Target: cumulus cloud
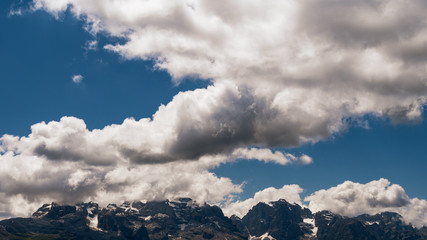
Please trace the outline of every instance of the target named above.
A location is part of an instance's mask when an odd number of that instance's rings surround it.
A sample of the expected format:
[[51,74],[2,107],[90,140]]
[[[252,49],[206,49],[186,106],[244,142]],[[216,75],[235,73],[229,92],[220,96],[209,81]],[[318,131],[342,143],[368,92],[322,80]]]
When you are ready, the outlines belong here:
[[[188,112],[187,106],[194,107],[192,120],[178,116],[175,127],[180,128],[176,136],[180,141],[169,149],[173,154],[188,158],[196,158],[204,154],[215,152],[229,152],[239,146],[284,147],[297,146],[306,142],[315,142],[347,127],[349,117],[356,120],[367,114],[389,118],[396,122],[420,120],[426,102],[427,86],[426,69],[422,54],[427,36],[425,11],[427,7],[423,1],[413,1],[409,4],[402,0],[326,1],[319,2],[310,0],[296,1],[220,1],[215,3],[205,0],[157,1],[122,1],[78,0],[70,1],[34,0],[34,8],[58,14],[68,9],[77,17],[85,21],[87,30],[94,34],[106,34],[122,37],[125,41],[120,44],[112,42],[104,47],[129,59],[153,60],[156,69],[166,70],[177,84],[187,76],[210,80],[214,84],[206,91],[210,99],[202,102],[208,105],[204,111],[194,97],[206,90],[182,93],[170,103],[184,112]],[[162,159],[172,159],[171,155],[163,155]],[[407,9],[404,14],[395,9]],[[188,101],[183,106],[181,101]],[[131,152],[138,156],[142,154]]]
[[366,213],[370,214],[374,214],[386,211],[396,212],[402,215],[403,219],[407,222],[419,227],[427,224],[427,201],[416,198],[409,198],[402,187],[396,184],[392,184],[386,179],[381,179],[364,184],[356,183],[349,181],[343,183],[329,189],[317,191],[303,200],[309,202],[309,207],[312,211],[329,210],[335,213],[347,216],[355,216]]
[[263,136],[257,136],[253,130],[257,111],[261,111],[261,107],[254,106],[248,96],[232,83],[221,83],[207,88],[180,93],[167,106],[161,106],[152,119],[148,118],[137,120],[128,118],[122,124],[107,126],[102,129],[88,130],[83,120],[72,117],[63,117],[60,121],[42,122],[31,126],[31,135],[20,137],[5,135],[0,138],[2,148],[6,151],[12,151],[17,154],[42,157],[54,162],[60,161],[83,162],[90,165],[114,165],[120,162],[139,164],[159,164],[182,160],[197,160],[204,156],[219,155],[227,156],[231,159],[257,159],[267,162],[273,162],[284,165],[291,163],[309,164],[312,160],[309,156],[303,155],[298,157],[291,154],[260,148],[247,149],[244,145],[262,141]]
[[266,162],[272,162],[283,165],[286,165],[290,163],[298,163],[306,165],[307,164],[311,164],[313,161],[311,157],[304,154],[299,157],[294,156],[293,154],[288,153],[284,154],[278,150],[274,152],[269,149],[248,148],[239,148],[234,151],[233,154],[236,158],[254,159]]
[[270,187],[255,193],[253,198],[249,198],[243,201],[238,201],[230,202],[222,208],[226,216],[236,215],[242,217],[254,206],[260,202],[269,202],[284,199],[291,203],[296,203],[302,206],[306,203],[312,212],[316,212],[326,210],[345,216],[353,217],[363,214],[375,214],[387,211],[396,212],[402,215],[404,221],[418,227],[427,226],[427,201],[423,199],[413,198],[409,198],[404,190],[400,185],[392,184],[386,179],[381,178],[364,184],[347,181],[334,187],[319,190],[306,197],[302,202],[300,196],[303,190],[299,185],[285,185],[279,189]]
[[[64,117],[59,121],[44,122],[33,125],[29,136],[19,137],[5,134],[0,140],[0,211],[11,216],[24,216],[45,202],[55,201],[70,204],[81,201],[95,201],[105,205],[112,202],[121,202],[127,200],[152,200],[171,199],[184,196],[193,198],[199,202],[221,203],[229,200],[242,191],[242,185],[232,182],[229,178],[219,177],[209,171],[223,163],[245,159],[253,159],[266,162],[272,162],[283,165],[304,162],[304,158],[312,159],[305,155],[298,157],[291,154],[259,148],[239,148],[228,154],[213,154],[199,157],[196,162],[170,155],[172,160],[163,158],[170,152],[162,152],[171,130],[167,128],[167,119],[154,120],[146,119],[139,120],[127,119],[122,124],[108,126],[103,129],[88,130],[83,120],[72,117]],[[25,202],[28,208],[22,209],[19,205]]]
[[72,81],[76,84],[82,83],[80,82],[83,80],[83,76],[79,74],[77,75],[73,75],[72,77]]
[[[312,0],[293,1],[257,0],[215,1],[203,0],[158,1],[50,0],[33,0],[33,10],[45,10],[57,17],[68,9],[72,14],[85,22],[84,28],[93,35],[102,34],[121,37],[122,43],[111,42],[103,47],[128,59],[153,60],[156,69],[167,71],[177,84],[188,76],[211,81],[210,87],[179,93],[166,105],[162,105],[151,118],[127,119],[121,124],[89,131],[83,120],[65,116],[58,122],[40,123],[33,125],[31,134],[23,137],[4,135],[0,140],[1,160],[6,181],[1,181],[0,191],[8,196],[20,196],[29,203],[42,197],[38,193],[65,200],[66,195],[82,199],[86,196],[96,197],[119,196],[132,186],[140,190],[126,197],[141,196],[151,189],[157,192],[152,198],[169,197],[168,193],[187,194],[200,200],[224,199],[227,195],[241,191],[240,186],[232,184],[230,180],[216,177],[208,169],[230,159],[243,158],[257,158],[265,162],[309,164],[312,160],[307,155],[297,156],[267,150],[271,147],[291,147],[324,139],[346,128],[351,119],[359,119],[367,114],[391,119],[396,122],[420,120],[426,101],[427,87],[425,57],[427,36],[426,5],[424,1],[384,0],[343,1],[327,0],[320,2]],[[204,183],[199,189],[197,183],[173,169],[179,169]],[[198,165],[197,171],[182,170],[183,162]],[[215,188],[219,193],[213,194],[206,186],[219,186],[223,183],[224,188]],[[79,82],[83,77],[77,74],[72,81]],[[151,173],[156,173],[163,178],[152,177]],[[109,184],[105,179],[118,182]]]
[[260,202],[268,203],[272,201],[276,201],[282,199],[284,199],[291,203],[295,203],[301,205],[302,205],[300,195],[304,191],[300,186],[293,184],[295,185],[284,185],[282,188],[278,189],[271,187],[262,190],[255,193],[253,198],[249,198],[243,201],[236,201],[228,204],[222,209],[225,215],[230,216],[235,215],[241,218],[254,206]]
[[95,201],[103,205],[131,200],[157,200],[172,199],[184,196],[190,197],[201,203],[206,201],[217,203],[230,199],[242,191],[242,185],[234,184],[229,178],[219,177],[209,171],[209,167],[223,159],[204,158],[197,162],[176,162],[154,165],[134,165],[117,162],[114,166],[89,165],[85,163],[73,161],[54,161],[38,156],[32,156],[16,155],[12,152],[6,152],[0,155],[0,212],[5,216],[27,216],[44,203],[54,201],[66,204],[71,204],[82,201]]

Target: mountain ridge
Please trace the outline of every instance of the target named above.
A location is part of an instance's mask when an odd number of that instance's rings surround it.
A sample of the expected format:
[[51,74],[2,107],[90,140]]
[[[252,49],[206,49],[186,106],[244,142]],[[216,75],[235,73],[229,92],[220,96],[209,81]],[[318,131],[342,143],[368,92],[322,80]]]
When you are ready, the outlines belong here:
[[206,204],[199,204],[189,198],[180,198],[173,200],[142,202],[125,202],[121,205],[111,204],[104,208],[93,202],[74,204],[76,205],[45,204],[41,207],[28,218],[14,218],[0,221],[0,239],[135,239],[150,240],[183,239],[225,239],[276,240],[297,239],[301,240],[360,239],[405,239],[410,240],[427,239],[427,227],[417,229],[403,222],[399,213],[386,212],[373,215],[364,214],[356,217],[344,217],[329,211],[322,211],[313,213],[308,209],[282,199],[268,203],[257,203],[242,219],[236,216],[226,217],[218,206]]

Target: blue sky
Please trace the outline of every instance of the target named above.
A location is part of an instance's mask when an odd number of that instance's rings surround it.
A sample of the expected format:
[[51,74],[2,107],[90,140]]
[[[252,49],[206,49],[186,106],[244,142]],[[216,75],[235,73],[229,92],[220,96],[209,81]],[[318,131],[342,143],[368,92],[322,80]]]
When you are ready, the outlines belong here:
[[[125,118],[130,117],[138,118],[149,117],[158,109],[159,105],[168,103],[178,92],[205,86],[205,82],[187,81],[177,87],[171,82],[170,77],[166,72],[154,71],[151,62],[138,60],[126,61],[119,56],[101,49],[96,51],[85,50],[86,42],[94,38],[83,29],[82,22],[77,20],[68,14],[64,14],[58,22],[52,15],[40,11],[26,14],[22,16],[8,16],[12,5],[13,1],[2,1],[1,30],[7,34],[1,38],[2,50],[2,56],[1,60],[3,85],[2,101],[14,104],[6,104],[1,126],[1,133],[24,135],[28,134],[32,124],[42,121],[58,120],[63,116],[76,116],[84,119],[90,129],[100,128],[113,123],[121,123]],[[77,85],[72,82],[71,77],[80,73],[85,79],[81,84]],[[100,35],[100,45],[107,41],[104,36]]]
[[[59,121],[64,116],[72,116],[85,121],[88,130],[100,129],[112,124],[121,124],[127,118],[151,118],[161,104],[166,105],[179,93],[212,86],[216,80],[207,80],[202,68],[200,77],[184,72],[178,83],[170,75],[181,75],[181,70],[168,66],[163,69],[155,68],[156,59],[147,59],[136,57],[129,57],[129,53],[104,49],[104,45],[127,44],[127,37],[114,36],[113,30],[108,29],[92,34],[86,30],[87,18],[75,16],[70,9],[60,13],[58,18],[54,18],[54,11],[45,6],[37,11],[30,11],[28,7],[29,1],[22,2],[9,0],[0,2],[0,30],[3,34],[0,38],[0,77],[1,81],[0,100],[2,104],[0,122],[0,135],[27,136],[31,133],[30,126],[41,122]],[[425,189],[427,162],[426,155],[427,123],[419,118],[392,124],[393,115],[378,116],[375,109],[356,114],[358,120],[369,124],[368,128],[353,123],[344,128],[317,139],[315,143],[308,141],[292,146],[285,144],[253,142],[247,146],[264,147],[296,156],[307,155],[313,159],[313,163],[306,165],[300,163],[283,165],[272,162],[267,163],[254,160],[242,160],[223,163],[208,170],[218,176],[228,178],[235,184],[245,183],[238,198],[245,199],[252,197],[256,192],[269,187],[279,188],[288,184],[297,184],[303,188],[302,198],[320,189],[328,189],[349,180],[363,184],[383,178],[401,186],[410,198],[427,199],[427,193]],[[83,75],[81,83],[74,83],[71,78],[76,75]],[[97,49],[88,49],[88,42],[97,40]],[[23,12],[19,15],[10,15],[10,11],[21,8]],[[425,105],[421,105],[421,117],[426,115]],[[421,90],[413,94],[419,97],[427,94]],[[390,100],[400,102],[399,98]],[[173,56],[164,55],[172,60]],[[342,118],[350,118],[344,114]]]
[[[371,129],[353,128],[341,135],[313,145],[308,145],[290,150],[290,152],[303,152],[313,157],[314,161],[313,165],[303,166],[298,165],[288,166],[279,166],[272,164],[265,164],[253,161],[228,164],[215,170],[218,174],[228,176],[239,181],[247,181],[248,183],[245,189],[254,192],[269,186],[280,187],[283,183],[292,184],[298,184],[306,190],[307,195],[319,189],[331,187],[348,180],[364,183],[381,178],[385,178],[404,187],[409,196],[425,199],[427,194],[424,188],[426,180],[425,172],[426,166],[425,144],[423,140],[427,138],[426,123],[414,125],[403,125],[395,126],[374,120],[371,125]],[[253,195],[248,192],[248,196]]]

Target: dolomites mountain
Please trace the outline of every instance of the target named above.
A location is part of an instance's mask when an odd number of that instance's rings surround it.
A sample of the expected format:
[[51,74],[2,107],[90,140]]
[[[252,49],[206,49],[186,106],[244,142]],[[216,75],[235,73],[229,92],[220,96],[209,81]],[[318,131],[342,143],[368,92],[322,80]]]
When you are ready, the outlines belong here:
[[427,239],[427,227],[418,229],[406,224],[401,220],[401,216],[395,213],[387,212],[375,215],[363,215],[352,218],[341,216],[328,211],[313,213],[308,209],[283,200],[267,203],[259,203],[255,206],[242,218],[235,216],[227,218],[219,207],[206,204],[198,204],[187,197],[173,200],[146,202],[126,202],[120,205],[111,204],[104,208],[99,207],[95,202],[81,203],[72,206],[53,203],[44,205],[40,208],[29,218],[16,218],[0,221],[0,239],[135,239],[150,240],[183,239],[236,239],[267,240],[304,239],[308,240],[355,239]]

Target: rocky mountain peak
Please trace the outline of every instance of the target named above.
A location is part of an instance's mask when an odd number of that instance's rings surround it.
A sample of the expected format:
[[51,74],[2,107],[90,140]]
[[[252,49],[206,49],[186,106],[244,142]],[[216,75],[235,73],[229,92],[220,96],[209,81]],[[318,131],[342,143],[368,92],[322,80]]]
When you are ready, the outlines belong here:
[[236,216],[226,217],[218,206],[212,206],[206,203],[200,204],[188,198],[180,198],[171,200],[143,202],[125,202],[119,205],[111,204],[102,208],[95,202],[81,203],[73,205],[61,205],[56,203],[44,204],[29,218],[17,218],[0,221],[0,239],[132,239],[155,240],[178,239],[219,239],[282,240],[293,239],[297,240],[372,239],[427,239],[427,227],[417,229],[403,222],[399,214],[388,212],[371,215],[364,214],[357,217],[344,217],[329,211],[321,211],[313,214],[310,210],[293,203],[282,200],[266,203],[257,203],[242,219]]

